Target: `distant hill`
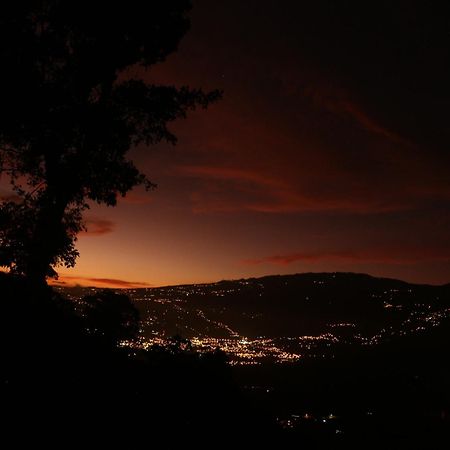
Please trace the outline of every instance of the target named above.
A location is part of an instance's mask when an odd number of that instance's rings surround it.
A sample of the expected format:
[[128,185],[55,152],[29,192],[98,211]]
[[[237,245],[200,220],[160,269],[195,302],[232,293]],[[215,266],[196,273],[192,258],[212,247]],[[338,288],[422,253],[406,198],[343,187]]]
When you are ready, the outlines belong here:
[[237,280],[224,280],[217,283],[186,285],[127,290],[140,310],[144,323],[144,334],[162,334],[169,335],[178,333],[186,337],[207,336],[222,338],[233,336],[281,338],[330,333],[342,337],[355,335],[369,338],[384,333],[409,331],[438,322],[450,307],[450,285],[438,286],[412,284],[399,280],[374,277],[366,274],[346,273],[305,273],[292,275],[279,275]]

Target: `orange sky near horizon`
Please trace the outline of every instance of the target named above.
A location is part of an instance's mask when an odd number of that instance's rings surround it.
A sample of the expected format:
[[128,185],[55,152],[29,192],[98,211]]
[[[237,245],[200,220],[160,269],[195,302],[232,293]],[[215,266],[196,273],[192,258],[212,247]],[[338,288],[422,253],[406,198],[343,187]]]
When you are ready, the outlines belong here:
[[[179,140],[175,147],[166,144],[132,149],[130,156],[158,187],[153,193],[135,189],[113,208],[93,205],[86,215],[88,232],[80,235],[77,246],[81,255],[74,269],[59,268],[59,284],[126,288],[196,283],[301,272],[360,272],[420,283],[442,284],[450,282],[450,221],[449,134],[444,112],[447,99],[439,89],[448,80],[438,57],[432,59],[412,45],[398,58],[407,21],[397,23],[398,31],[383,30],[384,36],[375,35],[369,25],[358,41],[335,30],[341,24],[324,14],[316,24],[307,14],[318,14],[312,5],[300,7],[295,1],[280,9],[275,2],[213,2],[195,0],[191,27],[178,49],[167,61],[149,70],[132,69],[134,73],[151,82],[224,90],[224,98],[207,109],[196,111],[171,126]],[[420,93],[412,100],[411,91]],[[7,196],[3,185],[0,196]]]

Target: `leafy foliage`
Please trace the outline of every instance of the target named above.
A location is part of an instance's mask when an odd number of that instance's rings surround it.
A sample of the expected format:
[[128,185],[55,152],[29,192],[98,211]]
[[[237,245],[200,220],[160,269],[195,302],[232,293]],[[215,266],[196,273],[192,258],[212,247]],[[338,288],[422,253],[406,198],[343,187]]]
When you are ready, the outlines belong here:
[[220,97],[218,90],[206,93],[197,89],[149,84],[126,76],[127,69],[136,65],[149,67],[162,61],[176,49],[179,41],[188,29],[190,2],[186,0],[173,0],[161,2],[128,2],[126,6],[109,4],[107,8],[101,3],[52,0],[39,0],[32,2],[21,1],[3,6],[0,18],[0,50],[3,66],[0,76],[0,98],[2,103],[0,126],[0,170],[10,178],[17,199],[1,204],[0,263],[17,273],[40,279],[57,274],[52,267],[59,265],[73,266],[78,255],[75,247],[76,235],[83,228],[82,215],[88,206],[88,200],[112,206],[134,186],[143,185],[149,189],[155,187],[127,156],[128,150],[138,144],[155,144],[163,140],[175,144],[176,139],[167,124],[186,115],[187,111],[198,106],[205,107]]
[[124,439],[127,447],[141,445],[142,435],[155,440],[155,434],[163,436],[167,440],[167,432],[183,434],[192,430],[196,436],[206,429],[219,432],[224,427],[248,427],[248,421],[242,412],[243,400],[223,359],[217,353],[205,355],[182,349],[173,352],[171,347],[145,350],[132,349],[114,345],[124,337],[132,335],[135,330],[136,312],[127,296],[103,292],[85,298],[81,316],[79,305],[58,294],[50,287],[36,285],[23,277],[0,273],[0,295],[3,307],[0,319],[0,352],[2,363],[0,367],[0,389],[3,432],[12,431],[18,440],[17,429],[37,430],[32,435],[34,440],[44,436],[46,441],[81,437],[84,443],[98,437],[103,442],[110,440],[117,444],[118,437]]
[[139,328],[139,313],[127,295],[114,293],[114,291],[105,290],[93,295],[85,296],[82,300],[85,323],[89,333],[115,345],[125,340],[131,340],[135,339]]

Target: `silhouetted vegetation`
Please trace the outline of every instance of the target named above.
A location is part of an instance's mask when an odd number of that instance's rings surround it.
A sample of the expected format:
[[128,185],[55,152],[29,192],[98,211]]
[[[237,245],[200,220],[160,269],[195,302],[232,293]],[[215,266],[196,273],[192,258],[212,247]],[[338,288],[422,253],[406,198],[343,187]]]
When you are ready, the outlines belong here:
[[[19,426],[25,428],[35,425],[41,427],[42,434],[50,436],[49,425],[86,437],[92,432],[96,438],[107,432],[106,440],[121,437],[132,441],[169,432],[184,433],[229,429],[236,430],[255,427],[257,423],[247,411],[222,352],[201,355],[189,348],[184,340],[177,338],[167,347],[161,346],[145,350],[114,346],[110,343],[129,336],[135,332],[135,311],[125,296],[106,293],[85,300],[91,310],[87,315],[78,313],[74,305],[48,288],[36,291],[35,285],[20,277],[0,274],[0,289],[2,301],[1,378],[2,413],[6,427]],[[112,299],[113,307],[103,303]],[[92,333],[93,325],[98,332]]]
[[189,27],[188,13],[191,3],[187,0],[174,0],[166,2],[148,2],[132,1],[126,5],[59,1],[55,0],[42,0],[33,2],[20,1],[3,5],[0,17],[0,52],[3,68],[0,74],[0,98],[3,106],[0,119],[0,172],[9,176],[14,193],[13,198],[2,203],[0,210],[0,264],[19,274],[25,274],[39,283],[56,274],[54,267],[58,265],[73,266],[78,255],[75,245],[76,236],[84,228],[82,216],[90,201],[111,206],[135,186],[155,187],[126,156],[129,149],[141,143],[151,145],[163,140],[173,144],[177,141],[167,125],[197,106],[205,107],[221,95],[216,90],[208,93],[183,87],[153,85],[132,77],[126,70],[135,65],[147,68],[162,61],[177,48],[178,43]]
[[106,342],[110,342],[114,346],[119,345],[121,341],[131,341],[135,339],[139,328],[139,313],[130,300],[126,295],[116,293],[112,291],[105,290],[94,295],[85,296],[80,303],[82,316],[83,316],[87,332]]
[[50,423],[67,433],[105,435],[110,439],[126,439],[129,443],[145,437],[183,435],[187,440],[200,433],[226,433],[231,438],[239,435],[277,438],[280,446],[294,441],[306,448],[323,448],[329,445],[351,448],[372,448],[381,445],[423,445],[435,441],[448,439],[450,402],[449,329],[448,321],[423,333],[396,337],[372,347],[337,346],[323,359],[302,359],[298,363],[235,367],[229,366],[224,352],[198,353],[187,339],[176,335],[165,345],[156,345],[146,350],[137,346],[117,346],[122,340],[135,338],[137,311],[126,296],[109,291],[102,291],[73,304],[46,286],[39,290],[24,278],[1,274],[0,289],[2,301],[1,378],[2,411],[6,416],[5,425],[39,426],[44,433],[46,424]]
[[143,185],[148,189],[155,187],[126,156],[131,147],[141,144],[152,145],[164,140],[175,145],[176,138],[167,125],[196,107],[205,107],[220,97],[220,92],[150,84],[131,76],[130,67],[147,68],[162,61],[175,50],[189,26],[190,1],[146,2],[133,1],[127,5],[39,0],[3,5],[0,17],[0,50],[3,66],[0,76],[0,95],[2,106],[0,125],[0,169],[11,181],[12,195],[0,204],[0,265],[9,269],[11,275],[0,274],[0,289],[2,305],[1,348],[1,405],[6,428],[15,425],[27,431],[34,423],[47,438],[56,429],[68,431],[67,435],[123,437],[128,441],[169,430],[197,432],[206,428],[220,430],[230,424],[238,428],[244,416],[239,411],[239,396],[222,353],[197,354],[181,338],[174,339],[169,345],[146,350],[122,345],[123,341],[135,339],[138,328],[138,313],[126,296],[104,291],[73,304],[46,285],[46,277],[56,276],[56,265],[74,266],[78,253],[75,244],[77,234],[84,228],[83,215],[90,201],[112,206],[134,186]]

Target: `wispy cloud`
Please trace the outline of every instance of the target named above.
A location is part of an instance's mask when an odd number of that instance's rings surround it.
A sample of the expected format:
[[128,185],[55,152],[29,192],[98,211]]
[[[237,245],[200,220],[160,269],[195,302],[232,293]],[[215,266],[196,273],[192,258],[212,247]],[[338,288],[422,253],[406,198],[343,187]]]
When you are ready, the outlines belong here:
[[132,191],[128,193],[124,197],[120,197],[119,201],[125,203],[136,205],[140,205],[149,204],[153,202],[153,197],[151,197],[150,193],[146,192],[140,192]]
[[146,282],[136,281],[131,281],[118,279],[108,278],[104,278],[84,277],[80,276],[60,275],[58,279],[59,280],[51,281],[51,284],[69,286],[81,285],[84,286],[101,287],[124,288],[138,288],[151,287],[152,285]]
[[[320,188],[313,189],[306,184],[302,185],[303,180],[294,179],[273,175],[263,170],[229,167],[199,165],[197,166],[178,166],[175,171],[182,176],[197,178],[202,185],[190,194],[190,198],[194,212],[200,213],[215,212],[232,212],[249,211],[265,213],[285,213],[335,211],[362,214],[386,212],[403,209],[408,207],[399,200],[392,199],[388,200],[374,196],[365,195],[361,192],[354,192],[352,196],[340,191],[342,187],[338,186],[333,190]],[[323,187],[333,182],[333,175],[329,181],[324,180]]]
[[109,220],[97,218],[88,218],[86,221],[86,225],[87,231],[81,234],[81,236],[98,236],[108,234],[113,232],[115,228],[115,223]]
[[318,78],[298,81],[302,79],[298,77],[295,81],[289,80],[289,91],[295,92],[312,99],[317,106],[326,110],[338,116],[343,117],[347,116],[368,132],[377,135],[397,144],[401,144],[412,145],[409,141],[394,131],[390,130],[375,119],[359,104],[351,99],[350,93],[336,86],[329,82],[319,81]]
[[301,262],[314,264],[324,262],[361,263],[409,264],[433,261],[450,261],[450,249],[442,248],[418,248],[410,247],[400,248],[391,247],[383,249],[377,248],[363,250],[348,251],[312,252],[299,252],[266,256],[261,258],[247,259],[240,261],[246,265],[260,265],[264,264],[284,266]]
[[0,202],[12,202],[16,203],[21,201],[21,199],[18,195],[14,194],[0,194]]

